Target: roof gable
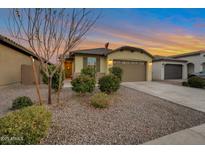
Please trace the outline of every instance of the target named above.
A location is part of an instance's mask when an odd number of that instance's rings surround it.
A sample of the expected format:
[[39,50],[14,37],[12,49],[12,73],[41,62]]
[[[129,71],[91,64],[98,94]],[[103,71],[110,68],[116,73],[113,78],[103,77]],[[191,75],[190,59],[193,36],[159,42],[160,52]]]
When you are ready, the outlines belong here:
[[145,50],[141,48],[134,47],[130,46],[123,46],[119,48],[118,48],[113,51],[107,54],[110,54],[114,52],[123,51],[127,50],[133,52],[138,52],[143,53],[147,55],[152,58],[153,58],[153,56]]

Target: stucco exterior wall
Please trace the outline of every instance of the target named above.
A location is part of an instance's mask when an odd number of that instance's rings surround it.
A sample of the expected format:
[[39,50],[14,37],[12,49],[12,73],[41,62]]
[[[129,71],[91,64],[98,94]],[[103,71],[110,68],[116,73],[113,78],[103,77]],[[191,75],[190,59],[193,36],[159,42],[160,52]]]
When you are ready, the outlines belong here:
[[187,64],[189,63],[193,63],[194,65],[194,73],[195,73],[199,72],[203,70],[203,63],[205,63],[205,57],[204,56],[205,54],[201,54],[199,55],[191,56],[178,58],[176,59],[187,60],[188,61]]
[[153,71],[152,69],[153,80],[162,80],[162,62],[160,61],[156,62],[153,62]]
[[101,57],[100,60],[100,73],[106,73],[107,69],[107,58],[105,57]]
[[187,79],[187,67],[186,63],[176,62],[160,61],[156,61],[158,62],[153,62],[153,80],[164,80],[165,76],[164,78],[165,72],[164,74],[165,70],[164,72],[164,66],[167,64],[179,64],[183,66],[182,69],[182,79]]
[[83,68],[83,56],[75,56],[74,63],[74,68],[75,66],[74,70],[75,68],[75,73],[80,73],[82,68]]
[[[17,51],[6,46],[1,44],[0,47],[0,86],[2,85],[6,85],[10,84],[19,83],[21,82],[21,66],[24,65],[31,65],[31,61],[29,56],[27,56],[24,54]],[[40,63],[36,62],[36,65],[39,66],[39,64]]]
[[145,61],[146,63],[146,79],[147,81],[151,81],[152,79],[152,58],[146,54],[144,53],[137,52],[125,51],[117,51],[119,52],[114,52],[108,55],[107,58],[107,73],[109,72],[109,68],[113,66],[112,62],[114,59],[127,60],[128,60]]
[[[79,55],[76,55],[74,59],[74,65],[75,73],[79,74],[81,71],[82,68],[83,70],[83,56]],[[106,73],[107,66],[106,63],[106,57],[100,57],[100,73]]]

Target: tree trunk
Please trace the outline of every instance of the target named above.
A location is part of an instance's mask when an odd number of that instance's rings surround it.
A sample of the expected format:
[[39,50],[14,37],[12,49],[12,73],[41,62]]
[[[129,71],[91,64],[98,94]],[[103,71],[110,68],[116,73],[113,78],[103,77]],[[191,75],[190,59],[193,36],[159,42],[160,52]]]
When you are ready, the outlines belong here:
[[49,76],[48,79],[48,104],[52,104],[51,97],[51,87],[52,81],[52,77]]
[[60,72],[59,76],[60,74],[59,78],[59,82],[57,94],[57,102],[59,105],[60,101],[60,94],[61,90],[62,86],[61,88],[62,84],[60,83],[62,82],[63,68],[62,69],[63,61],[61,61],[60,68]]
[[39,101],[39,104],[42,105],[42,101],[40,92],[39,88],[40,90],[39,86],[39,82],[36,71],[36,68],[33,57],[31,55],[31,58],[30,56],[31,60],[33,72],[34,77],[35,81],[36,89]]

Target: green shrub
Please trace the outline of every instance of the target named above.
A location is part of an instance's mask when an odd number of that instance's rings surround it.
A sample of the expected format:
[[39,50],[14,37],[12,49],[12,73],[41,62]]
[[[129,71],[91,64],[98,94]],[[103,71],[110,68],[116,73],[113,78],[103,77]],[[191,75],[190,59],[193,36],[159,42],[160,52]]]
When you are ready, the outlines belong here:
[[69,73],[68,69],[65,69],[64,71],[66,79],[67,78],[68,78],[70,74]]
[[91,101],[90,101],[92,106],[94,106],[96,108],[106,108],[109,104],[109,96],[106,94],[101,92],[99,93],[98,93],[91,97]]
[[182,82],[182,85],[185,86],[189,86],[188,82],[184,82],[186,81]]
[[40,106],[33,106],[25,108],[9,113],[5,116],[1,118],[0,119],[0,144],[38,144],[42,138],[46,136],[51,120],[51,113],[47,111],[46,107]]
[[[41,70],[42,78],[42,80],[44,84],[48,84],[48,79],[47,75],[42,71],[44,70]],[[55,69],[55,65],[50,65],[48,68],[49,73],[50,73]]]
[[194,77],[190,77],[188,80],[188,83],[190,87],[200,88],[204,88],[205,86],[205,80],[199,77],[195,76],[192,76]]
[[119,67],[113,67],[109,69],[109,72],[114,75],[118,77],[120,80],[121,82],[122,78],[123,70]]
[[[57,71],[54,75],[52,79],[52,87],[51,85],[52,89],[54,89],[56,92],[58,90],[59,84],[60,74],[60,70],[57,70]],[[61,85],[60,86],[62,89],[64,79],[65,79],[64,71],[62,71]]]
[[80,93],[84,93],[89,92],[89,93],[93,92],[95,87],[95,83],[96,83],[94,78],[90,78],[92,77],[85,75],[81,75],[71,81],[72,89],[74,91]]
[[85,67],[87,68],[83,68],[81,71],[81,75],[85,75],[89,76],[93,78],[95,78],[95,74],[96,74],[95,68],[91,67]]
[[28,97],[26,96],[20,96],[22,97],[18,97],[14,100],[13,101],[11,110],[12,109],[13,110],[23,108],[28,106],[32,106],[33,104],[32,100]]
[[[52,90],[53,88],[56,92],[58,90],[60,75],[60,69],[58,69],[54,74],[52,78],[52,86],[51,84]],[[44,84],[48,84],[48,78],[46,74],[42,71],[41,72],[42,76],[42,80]],[[65,71],[62,71],[61,88],[63,86],[63,82],[65,78]],[[50,65],[49,68],[49,72],[51,72],[57,67],[54,65]]]
[[108,94],[115,92],[119,89],[120,85],[120,79],[114,75],[108,75],[101,77],[99,80],[99,90],[100,88],[101,92],[104,92]]

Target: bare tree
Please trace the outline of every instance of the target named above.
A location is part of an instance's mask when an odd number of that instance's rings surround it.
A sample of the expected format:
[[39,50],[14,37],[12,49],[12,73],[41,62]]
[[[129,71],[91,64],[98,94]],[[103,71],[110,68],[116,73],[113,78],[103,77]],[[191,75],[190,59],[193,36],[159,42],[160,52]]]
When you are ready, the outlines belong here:
[[[10,11],[9,26],[10,31],[12,36],[22,42],[28,44],[31,50],[38,58],[40,62],[41,68],[48,78],[48,104],[51,104],[51,91],[52,77],[59,68],[61,73],[63,68],[64,58],[67,53],[81,42],[86,34],[93,26],[96,22],[100,16],[100,12],[96,13],[94,9],[38,9],[13,9]],[[58,61],[54,70],[49,72],[49,62],[51,59],[60,58]],[[60,87],[59,85],[58,96],[58,101],[59,103]],[[60,80],[63,80],[61,75]]]

